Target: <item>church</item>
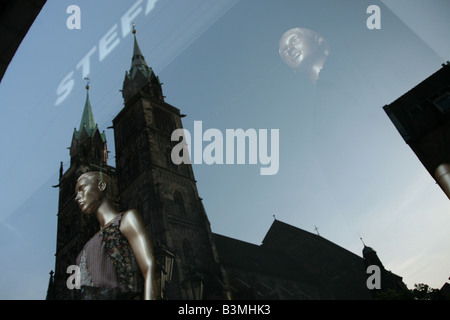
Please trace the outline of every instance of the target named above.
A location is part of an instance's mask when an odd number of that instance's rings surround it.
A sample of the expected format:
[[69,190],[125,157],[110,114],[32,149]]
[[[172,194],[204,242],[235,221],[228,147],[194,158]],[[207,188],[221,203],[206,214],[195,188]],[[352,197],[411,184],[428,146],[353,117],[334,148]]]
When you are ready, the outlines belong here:
[[125,74],[122,91],[125,107],[112,119],[116,154],[116,167],[108,166],[108,151],[105,133],[100,131],[94,119],[87,86],[86,100],[79,127],[74,129],[70,150],[70,166],[65,171],[61,162],[59,178],[59,195],[55,270],[51,272],[46,299],[76,299],[76,293],[67,287],[67,268],[75,263],[75,259],[85,244],[99,228],[96,218],[82,214],[74,199],[75,187],[78,177],[87,171],[100,171],[111,176],[117,196],[117,205],[120,210],[135,208],[141,212],[148,233],[154,245],[154,256],[157,266],[157,288],[159,299],[182,300],[221,299],[289,299],[293,300],[344,299],[373,299],[375,291],[367,287],[367,266],[376,264],[381,269],[381,289],[401,290],[406,287],[399,276],[385,270],[374,249],[364,245],[361,257],[317,235],[275,219],[260,246],[212,232],[208,218],[198,192],[192,166],[188,163],[174,164],[171,157],[171,151],[178,142],[170,139],[174,130],[183,128],[181,110],[165,102],[160,80],[145,60],[133,29],[134,43],[131,67]]

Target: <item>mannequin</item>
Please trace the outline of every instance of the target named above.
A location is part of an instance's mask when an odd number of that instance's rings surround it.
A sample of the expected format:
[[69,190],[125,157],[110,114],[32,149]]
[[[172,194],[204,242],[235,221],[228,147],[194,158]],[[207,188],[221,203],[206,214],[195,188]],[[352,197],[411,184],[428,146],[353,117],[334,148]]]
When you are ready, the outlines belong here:
[[294,28],[285,32],[282,36],[279,42],[279,52],[280,56],[285,63],[295,71],[304,72],[315,85],[319,78],[319,74],[329,54],[329,48],[325,39],[318,33],[312,30],[304,28]]
[[155,267],[152,244],[146,232],[141,214],[135,209],[128,210],[121,213],[115,208],[112,199],[112,185],[111,180],[107,175],[100,172],[87,172],[79,177],[75,189],[75,200],[84,214],[96,216],[100,225],[100,229],[86,244],[77,259],[77,263],[81,270],[81,291],[82,299],[127,299],[140,290],[139,286],[140,270],[143,277],[144,300],[149,300],[154,298],[153,288],[152,284]]

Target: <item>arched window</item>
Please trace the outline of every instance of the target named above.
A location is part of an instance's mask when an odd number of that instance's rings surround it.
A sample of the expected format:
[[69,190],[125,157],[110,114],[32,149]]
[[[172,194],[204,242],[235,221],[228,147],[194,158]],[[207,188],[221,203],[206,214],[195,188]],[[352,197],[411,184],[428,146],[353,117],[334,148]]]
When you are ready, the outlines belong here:
[[165,133],[169,134],[173,134],[172,133],[175,128],[175,123],[173,117],[171,113],[161,109],[161,108],[156,107],[158,108],[154,108],[153,114],[154,113],[155,122],[157,125],[158,129],[159,129]]
[[187,239],[184,239],[183,242],[183,251],[185,259],[186,264],[192,264],[194,263],[194,259],[192,247],[190,243]]
[[169,166],[175,166],[174,162],[173,162],[171,157],[172,149],[169,147],[167,147],[165,151],[166,161]]
[[179,212],[183,214],[184,215],[186,215],[185,207],[183,198],[180,192],[179,191],[175,191],[174,195],[174,199],[175,205],[179,208]]

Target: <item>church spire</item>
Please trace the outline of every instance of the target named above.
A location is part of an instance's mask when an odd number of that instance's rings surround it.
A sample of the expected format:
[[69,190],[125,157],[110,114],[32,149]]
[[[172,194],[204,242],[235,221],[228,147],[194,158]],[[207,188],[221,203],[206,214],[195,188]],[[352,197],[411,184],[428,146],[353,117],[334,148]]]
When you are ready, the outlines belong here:
[[135,25],[133,24],[134,45],[133,50],[132,62],[130,70],[126,72],[122,90],[122,94],[125,101],[126,102],[137,94],[142,90],[148,93],[155,98],[162,100],[164,100],[160,81],[151,68],[147,64],[137,41]]
[[[84,79],[88,81],[86,85],[86,99],[81,119],[79,129],[74,128],[74,138],[79,139],[82,135],[83,129],[85,129],[86,133],[88,137],[92,138],[98,129],[98,126],[95,121],[89,97],[89,91],[90,87],[89,84],[90,82],[88,77]],[[104,130],[100,135],[103,142],[106,142],[106,136]]]
[[129,74],[131,79],[134,79],[138,70],[142,72],[145,77],[148,78],[153,74],[153,76],[154,76],[152,68],[149,67],[146,62],[138,43],[136,36],[136,31],[134,23],[133,26],[133,30],[132,32],[134,36],[134,44],[132,62]]
[[136,35],[136,31],[133,25],[134,44],[133,54],[132,61],[132,67],[134,66],[143,65],[147,67],[148,69],[148,65],[147,64],[137,41]]
[[[97,128],[97,126],[95,122],[89,98],[89,81],[86,87],[86,100],[81,120],[80,122],[79,131],[80,133],[82,130],[84,126],[89,136],[93,136],[92,135]],[[88,80],[87,77],[86,80]]]
[[88,82],[86,86],[86,99],[79,127],[79,129],[75,128],[70,149],[71,161],[71,166],[76,163],[79,163],[79,160],[88,161],[89,163],[98,165],[107,163],[106,135],[104,131],[100,133],[98,126],[95,122],[89,97],[89,78],[85,78]]

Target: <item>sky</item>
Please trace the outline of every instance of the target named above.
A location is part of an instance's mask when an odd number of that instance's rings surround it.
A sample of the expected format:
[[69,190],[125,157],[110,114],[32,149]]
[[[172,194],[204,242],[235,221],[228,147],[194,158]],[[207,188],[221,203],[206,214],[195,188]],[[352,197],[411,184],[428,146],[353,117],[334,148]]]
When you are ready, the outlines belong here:
[[[274,218],[313,233],[316,227],[321,236],[360,256],[364,243],[374,248],[386,268],[401,276],[409,288],[420,282],[439,289],[450,277],[449,234],[446,227],[450,224],[450,202],[404,141],[383,110],[383,106],[390,103],[441,68],[441,64],[450,59],[450,44],[447,40],[450,24],[445,14],[450,8],[447,0],[401,0],[367,1],[363,0],[317,1],[283,0],[191,0],[61,1],[49,0],[33,24],[10,64],[0,84],[0,144],[3,155],[0,159],[0,191],[3,207],[0,213],[0,248],[3,254],[0,260],[0,299],[45,299],[50,270],[54,269],[58,202],[58,181],[60,161],[67,170],[70,164],[69,149],[74,128],[79,126],[86,96],[84,77],[90,78],[90,101],[98,128],[105,131],[110,152],[109,165],[114,166],[114,142],[111,119],[124,107],[120,91],[126,70],[130,69],[133,46],[131,22],[136,24],[138,42],[146,60],[161,80],[166,101],[184,112],[183,127],[194,134],[194,121],[202,121],[203,131],[216,128],[225,135],[226,129],[277,129],[279,133],[279,170],[273,175],[260,175],[261,164],[193,164],[194,174],[213,232],[256,244],[261,243]],[[302,70],[294,70],[281,59],[278,46],[282,35],[292,28],[306,28],[319,34],[327,42],[329,53],[315,85]],[[80,29],[70,29],[67,25],[69,5],[80,7]],[[380,29],[367,28],[373,12],[367,13],[369,5],[377,5],[380,10]]]

